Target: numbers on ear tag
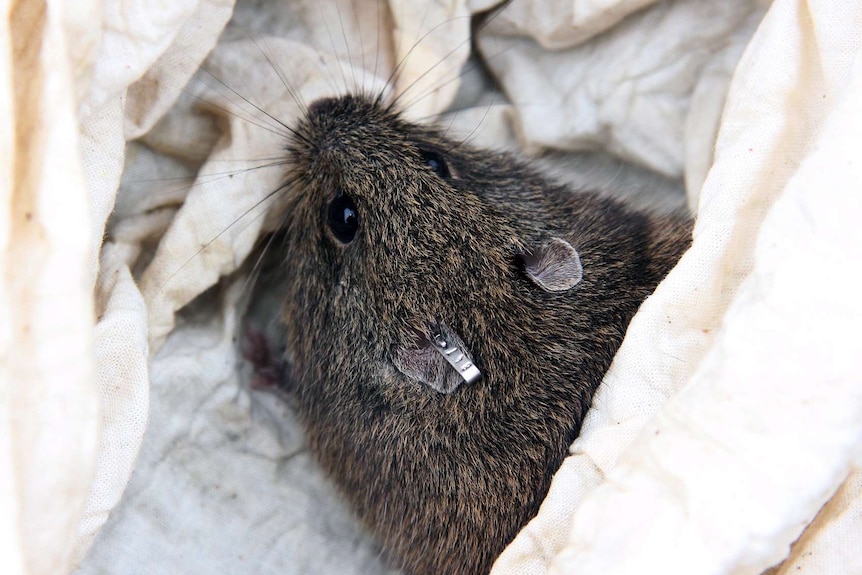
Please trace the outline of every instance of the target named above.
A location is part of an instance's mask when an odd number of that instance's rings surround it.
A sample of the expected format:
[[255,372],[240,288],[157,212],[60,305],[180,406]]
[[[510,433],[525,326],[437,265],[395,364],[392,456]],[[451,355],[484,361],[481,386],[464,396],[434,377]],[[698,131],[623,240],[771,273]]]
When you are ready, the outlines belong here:
[[477,380],[481,377],[481,373],[467,353],[463,350],[463,346],[460,346],[454,342],[448,340],[440,330],[433,334],[432,342],[435,348],[458,373],[466,383],[471,383]]

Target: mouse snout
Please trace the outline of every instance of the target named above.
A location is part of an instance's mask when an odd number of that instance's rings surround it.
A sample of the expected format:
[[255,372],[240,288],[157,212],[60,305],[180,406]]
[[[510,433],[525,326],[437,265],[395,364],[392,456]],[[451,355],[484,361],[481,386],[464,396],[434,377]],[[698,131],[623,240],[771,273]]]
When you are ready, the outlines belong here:
[[337,103],[338,98],[332,97],[325,97],[314,101],[308,106],[307,111],[308,115],[326,116],[334,105]]
[[369,101],[350,95],[327,97],[316,100],[308,105],[306,117],[325,130],[337,127],[344,127],[354,124],[360,125],[379,115],[379,110]]

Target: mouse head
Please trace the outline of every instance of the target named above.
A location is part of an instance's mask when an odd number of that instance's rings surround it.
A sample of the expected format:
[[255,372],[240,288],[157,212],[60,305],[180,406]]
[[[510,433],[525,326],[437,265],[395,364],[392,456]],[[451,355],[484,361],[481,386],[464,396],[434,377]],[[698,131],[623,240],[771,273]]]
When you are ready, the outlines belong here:
[[506,155],[481,154],[446,138],[439,131],[405,122],[398,114],[365,97],[347,96],[315,102],[297,127],[288,149],[294,182],[289,194],[285,252],[291,270],[284,316],[288,332],[288,350],[297,380],[317,381],[332,378],[356,380],[417,396],[451,393],[484,372],[511,368],[498,365],[502,353],[521,343],[513,334],[517,323],[528,329],[537,309],[554,294],[572,289],[583,278],[579,252],[541,223],[544,206],[529,202],[530,193],[537,193]]

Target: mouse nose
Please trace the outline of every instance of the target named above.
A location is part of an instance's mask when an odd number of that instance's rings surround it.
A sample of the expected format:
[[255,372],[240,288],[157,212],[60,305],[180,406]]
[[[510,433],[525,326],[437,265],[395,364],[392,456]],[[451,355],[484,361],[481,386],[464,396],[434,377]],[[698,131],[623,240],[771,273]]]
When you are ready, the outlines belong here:
[[332,119],[342,117],[349,117],[354,118],[358,116],[368,116],[371,112],[373,108],[373,104],[354,95],[350,94],[338,96],[329,96],[320,98],[311,103],[308,107],[308,116],[312,117]]
[[333,127],[342,124],[362,124],[375,117],[379,116],[380,112],[375,101],[351,94],[336,96],[329,96],[320,98],[311,103],[307,109],[307,117],[322,127],[328,126]]
[[333,97],[325,97],[316,100],[309,105],[308,106],[308,115],[326,115],[335,105],[339,98]]

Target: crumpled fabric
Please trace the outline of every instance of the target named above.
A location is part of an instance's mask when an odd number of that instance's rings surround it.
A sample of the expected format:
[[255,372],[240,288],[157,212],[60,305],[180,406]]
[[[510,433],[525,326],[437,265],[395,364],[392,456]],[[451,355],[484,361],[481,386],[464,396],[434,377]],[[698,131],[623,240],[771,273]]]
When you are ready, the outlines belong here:
[[[860,345],[852,330],[861,310],[851,294],[859,274],[852,264],[861,245],[857,228],[842,218],[858,209],[860,176],[854,156],[862,133],[858,119],[860,75],[859,6],[810,2],[774,2],[735,71],[721,120],[713,161],[701,191],[693,246],[636,316],[576,440],[539,513],[497,562],[494,573],[759,573],[785,559],[778,573],[862,573],[857,549],[862,529],[859,520],[860,391]],[[809,522],[812,527],[790,548]],[[840,486],[839,497],[826,503]]]
[[99,407],[93,333],[93,266],[99,246],[92,243],[87,190],[80,157],[75,95],[75,64],[68,56],[66,25],[74,27],[59,10],[45,10],[40,2],[3,3],[0,25],[0,227],[0,350],[0,545],[0,564],[6,573],[67,573],[74,559],[77,526],[83,513],[97,455]]
[[445,2],[176,0],[169,5],[141,0],[50,2],[6,2],[0,67],[2,242],[0,412],[0,493],[0,564],[4,573],[379,573],[391,570],[306,451],[298,423],[278,394],[250,389],[252,374],[237,345],[249,320],[270,328],[278,311],[278,296],[256,261],[258,240],[286,217],[273,194],[284,178],[279,155],[285,129],[313,99],[353,90],[386,91],[415,119],[439,118],[453,133],[483,146],[518,148],[576,187],[600,188],[640,205],[688,206],[698,215],[692,248],[639,312],[540,511],[496,562],[494,575],[562,573],[862,573],[862,475],[858,471],[862,446],[862,350],[853,332],[862,317],[855,291],[859,277],[859,164],[854,155],[862,143],[862,10],[853,3],[803,0],[700,2],[693,0],[515,0],[497,13],[491,0]]

